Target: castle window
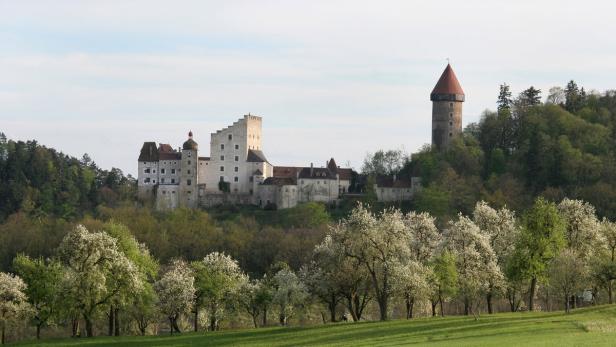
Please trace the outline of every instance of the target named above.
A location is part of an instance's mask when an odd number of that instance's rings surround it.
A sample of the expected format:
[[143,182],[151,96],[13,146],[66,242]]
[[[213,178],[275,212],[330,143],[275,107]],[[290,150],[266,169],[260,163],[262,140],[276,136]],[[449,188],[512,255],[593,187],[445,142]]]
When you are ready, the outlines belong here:
[[175,179],[172,178],[171,181],[172,185],[173,184],[175,183]]
[[164,184],[165,183],[165,179],[163,178],[161,178],[161,184]]
[[224,176],[220,176],[219,178],[220,182],[224,182]]
[[451,103],[449,104],[450,108],[453,108],[453,103],[449,102]]
[[253,176],[250,176],[249,178],[249,182],[253,182],[254,180]]
[[450,119],[453,118],[453,113],[450,113],[449,115]]
[[224,166],[220,166],[220,171],[223,172],[224,172]]
[[449,124],[451,126],[454,124],[450,121]]
[[232,140],[232,134],[229,134],[228,136],[228,140]]
[[187,174],[190,175],[191,174],[191,170],[187,170]]
[[145,178],[144,181],[144,183],[149,183],[150,182],[150,178]]
[[192,192],[191,191],[187,191],[187,194],[191,194]]
[[239,145],[237,144],[235,144],[235,149],[238,150],[239,150]]
[[162,174],[165,174],[165,169],[164,168],[160,170],[161,175]]
[[224,161],[225,159],[224,155],[221,155],[220,158],[221,161]]
[[152,183],[155,184],[156,182],[156,180],[152,180]]
[[191,157],[191,153],[189,150],[187,153],[188,158],[189,157]]
[[239,160],[239,156],[235,156],[235,158],[234,158],[237,163]]
[[175,174],[176,173],[176,169],[171,169],[171,174]]
[[172,194],[175,194],[177,192],[173,191],[172,190]]
[[164,190],[162,192],[163,195],[166,195],[167,192]]
[[221,144],[220,147],[221,150],[224,150],[225,148],[224,144]]
[[191,181],[190,179],[187,179],[187,183],[186,181],[187,185],[189,185],[190,186],[192,182]]
[[189,159],[187,163],[189,165],[191,165],[191,161]]
[[236,175],[234,178],[234,182],[239,182],[239,179]]
[[239,171],[239,167],[236,166],[234,169],[235,172],[238,172]]
[[450,137],[452,137],[452,133],[450,131],[449,136]]

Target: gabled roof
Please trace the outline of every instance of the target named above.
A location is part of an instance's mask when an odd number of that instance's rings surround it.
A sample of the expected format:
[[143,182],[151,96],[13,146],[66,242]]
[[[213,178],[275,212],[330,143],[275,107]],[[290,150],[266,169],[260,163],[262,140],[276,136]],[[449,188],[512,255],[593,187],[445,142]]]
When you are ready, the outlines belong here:
[[413,183],[409,180],[403,179],[398,178],[394,179],[394,176],[378,176],[377,175],[376,180],[377,187],[382,188],[411,188]]
[[337,173],[338,169],[338,167],[334,159],[335,158],[331,158],[327,163],[327,168],[334,173]]
[[160,152],[159,155],[159,160],[181,160],[181,154],[177,152]]
[[431,97],[438,94],[441,95],[457,95],[464,96],[464,92],[450,64],[448,64],[431,93]]
[[166,152],[175,152],[173,148],[172,148],[170,144],[166,144],[160,143],[158,148],[159,152],[159,153]]
[[262,151],[258,150],[253,150],[251,148],[248,152],[246,161],[249,162],[268,162],[264,155]]
[[297,184],[297,180],[295,178],[291,177],[270,177],[266,179],[265,179],[263,183],[261,184],[266,185],[274,185],[278,186],[291,185],[295,185]]
[[297,177],[297,172],[301,170],[303,168],[301,167],[280,166],[277,166],[273,167],[273,176],[276,177]]
[[139,161],[150,162],[154,162],[159,160],[159,152],[155,142],[144,142],[143,146],[142,146],[138,160]]
[[314,168],[306,167],[301,169],[299,173],[299,178],[312,179],[336,179],[336,177],[335,173],[333,173],[327,168]]

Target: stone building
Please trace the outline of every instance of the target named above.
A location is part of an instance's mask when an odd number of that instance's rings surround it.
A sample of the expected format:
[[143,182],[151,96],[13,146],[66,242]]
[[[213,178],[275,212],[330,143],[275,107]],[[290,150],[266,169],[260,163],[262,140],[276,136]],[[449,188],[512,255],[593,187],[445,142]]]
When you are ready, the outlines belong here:
[[453,139],[462,134],[462,105],[465,100],[465,94],[450,64],[448,64],[430,95],[430,99],[432,103],[432,145],[441,150],[447,149]]
[[[323,167],[273,166],[266,158],[262,146],[262,118],[248,114],[231,125],[210,135],[210,157],[199,157],[199,147],[190,130],[187,139],[177,151],[168,144],[161,144],[157,146],[155,142],[144,142],[138,158],[138,195],[140,199],[154,202],[158,209],[207,207],[222,204],[251,204],[266,208],[289,208],[301,203],[311,201],[329,203],[335,203],[349,192],[353,175],[352,169],[339,167],[332,157]],[[453,139],[462,133],[462,104],[466,97],[449,63],[429,96],[433,104],[432,119],[432,145],[439,149],[447,149]],[[408,179],[393,177],[377,177],[375,185],[377,200],[385,202],[409,201],[421,187],[418,177]]]
[[399,178],[395,175],[391,176],[381,176],[376,178],[376,182],[374,186],[378,201],[383,202],[398,202],[411,200],[416,193],[421,189],[421,181],[419,177],[412,177],[409,179],[403,179]]
[[226,203],[239,204],[252,204],[263,207],[280,208],[294,207],[301,202],[315,201],[333,203],[349,190],[352,169],[346,168],[339,168],[333,158],[326,162],[326,167],[274,167],[266,158],[262,150],[262,118],[249,114],[235,122],[230,126],[211,134],[209,157],[199,157],[199,144],[194,140],[192,131],[188,133],[188,138],[176,152],[169,143],[156,146],[156,142],[144,142],[138,160],[138,197],[146,201],[153,201],[157,209],[163,209],[207,207]]

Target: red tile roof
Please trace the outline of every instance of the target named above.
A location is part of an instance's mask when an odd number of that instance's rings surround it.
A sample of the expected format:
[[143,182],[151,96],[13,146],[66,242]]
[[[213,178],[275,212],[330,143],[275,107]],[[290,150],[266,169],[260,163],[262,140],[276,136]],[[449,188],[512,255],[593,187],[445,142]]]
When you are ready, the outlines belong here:
[[453,70],[449,63],[439,79],[431,94],[449,94],[464,95],[464,92]]

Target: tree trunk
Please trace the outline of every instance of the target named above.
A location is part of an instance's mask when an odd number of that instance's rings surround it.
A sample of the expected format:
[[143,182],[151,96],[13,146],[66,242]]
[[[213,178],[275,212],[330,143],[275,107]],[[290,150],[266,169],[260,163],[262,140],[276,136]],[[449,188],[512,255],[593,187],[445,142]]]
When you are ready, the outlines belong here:
[[173,336],[174,327],[173,324],[173,318],[171,317],[169,317],[169,321],[170,335]]
[[259,315],[255,314],[253,315],[252,315],[254,327],[257,328],[258,328],[258,316]]
[[413,314],[414,298],[407,297],[406,300],[406,317],[407,319],[411,319],[413,318]]
[[436,315],[436,307],[438,303],[438,301],[436,300],[431,300],[432,317],[435,317]]
[[263,309],[262,326],[265,327],[267,326],[267,307],[265,306],[264,305]]
[[86,336],[89,337],[93,337],[93,322],[92,322],[90,317],[86,315],[83,316],[85,322]]
[[380,320],[385,322],[388,318],[387,314],[388,304],[388,299],[386,294],[383,294],[377,299],[380,313]]
[[198,331],[198,327],[199,311],[199,307],[197,306],[195,306],[194,313],[194,331],[196,332]]
[[5,343],[5,323],[2,323],[1,332],[0,344],[4,345]]
[[569,309],[570,297],[567,295],[565,295],[565,312],[568,313],[569,313]]
[[178,325],[177,326],[177,322],[178,316],[176,315],[173,319],[173,328],[177,333],[181,333],[181,332]]
[[492,296],[493,296],[491,292],[489,292],[488,294],[487,292],[486,298],[488,313],[488,314],[492,314],[493,313],[492,300]]
[[115,332],[115,336],[120,336],[121,334],[120,322],[119,315],[119,308],[116,307],[114,310],[114,318]]
[[335,294],[331,294],[330,302],[329,302],[330,320],[333,323],[337,322],[336,321],[336,309],[337,303],[336,296]]
[[351,314],[352,318],[354,322],[356,322],[360,319],[357,316],[357,314],[353,306],[353,297],[351,296],[347,296],[347,303],[348,309]]
[[443,300],[442,296],[439,292],[439,297],[440,311],[441,317],[444,317]]
[[611,279],[608,283],[608,299],[609,304],[611,304],[613,303],[613,299],[612,286],[613,285]]
[[72,321],[72,337],[77,337],[79,332],[79,321],[77,318],[73,318]]
[[108,336],[113,336],[114,322],[115,322],[114,317],[114,312],[113,305],[110,305],[109,309],[108,318]]
[[361,301],[360,299],[360,295],[356,293],[355,292],[353,300],[355,313],[355,314],[357,318],[357,321],[360,321],[363,313],[363,310],[365,306],[365,296]]
[[515,312],[516,309],[515,304],[515,290],[513,289],[508,289],[507,294],[511,312]]
[[38,323],[36,327],[36,339],[39,340],[40,338],[41,327],[42,323]]
[[216,331],[218,327],[217,320],[218,319],[214,316],[210,316],[210,331]]
[[534,298],[536,289],[537,279],[536,277],[533,277],[531,281],[531,283],[529,293],[529,311],[534,311]]
[[282,314],[280,314],[279,317],[279,322],[281,326],[286,326],[287,322],[287,318],[286,315]]
[[468,316],[470,313],[470,303],[468,297],[465,297],[464,300],[464,315]]

